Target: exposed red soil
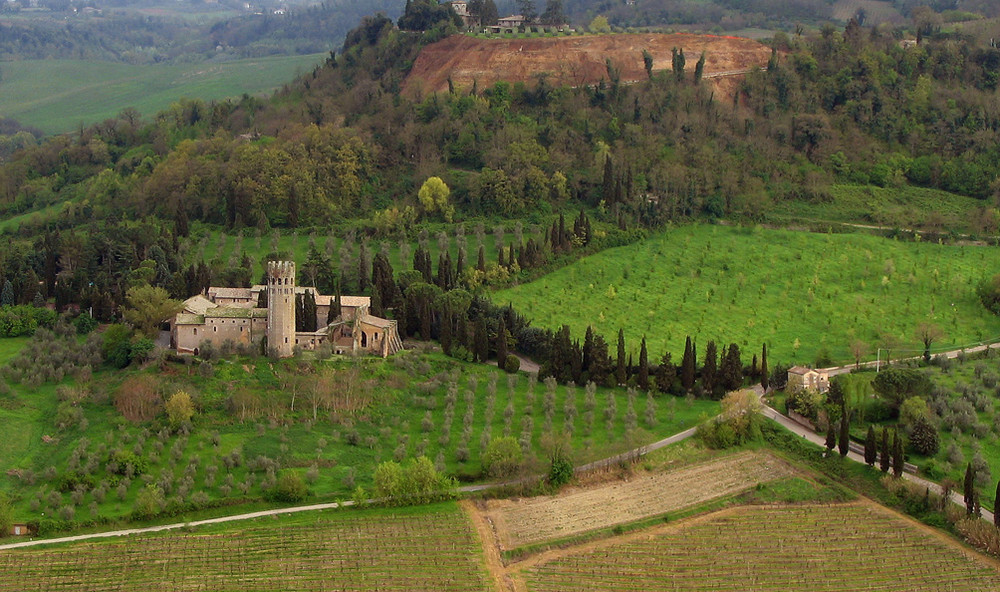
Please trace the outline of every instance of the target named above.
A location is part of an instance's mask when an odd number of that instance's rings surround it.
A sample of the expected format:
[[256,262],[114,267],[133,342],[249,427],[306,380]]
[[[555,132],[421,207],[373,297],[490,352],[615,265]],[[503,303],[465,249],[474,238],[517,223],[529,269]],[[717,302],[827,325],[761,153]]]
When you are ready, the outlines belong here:
[[653,56],[653,71],[671,70],[673,47],[683,49],[686,59],[686,70],[690,76],[701,53],[706,53],[705,75],[739,71],[765,66],[772,50],[756,41],[744,38],[686,34],[645,34],[592,35],[549,38],[479,39],[462,35],[455,35],[426,47],[421,51],[405,83],[405,90],[412,94],[447,91],[449,76],[456,87],[470,88],[476,81],[481,89],[500,81],[534,83],[543,75],[552,86],[596,84],[607,77],[606,59],[610,58],[614,67],[620,69],[622,82],[639,81],[647,78],[643,60],[643,49]]

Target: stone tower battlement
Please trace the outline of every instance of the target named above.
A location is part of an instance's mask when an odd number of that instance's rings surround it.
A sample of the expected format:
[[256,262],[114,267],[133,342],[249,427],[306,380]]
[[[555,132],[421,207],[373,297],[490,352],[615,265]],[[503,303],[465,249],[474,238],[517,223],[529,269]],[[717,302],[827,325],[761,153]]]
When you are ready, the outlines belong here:
[[267,338],[268,348],[275,348],[279,357],[287,357],[292,355],[295,342],[295,263],[291,261],[269,261],[267,268],[267,301],[268,305]]

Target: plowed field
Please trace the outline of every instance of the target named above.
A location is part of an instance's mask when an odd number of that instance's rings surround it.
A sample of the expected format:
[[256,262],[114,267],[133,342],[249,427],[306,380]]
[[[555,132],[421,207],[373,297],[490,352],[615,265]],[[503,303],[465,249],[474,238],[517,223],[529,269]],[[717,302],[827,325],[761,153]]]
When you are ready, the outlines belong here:
[[674,471],[639,476],[630,481],[602,485],[552,497],[537,497],[519,501],[497,500],[490,502],[487,514],[494,524],[501,544],[507,550],[522,545],[570,536],[594,530],[632,522],[694,505],[748,489],[759,483],[770,481],[792,474],[793,470],[782,462],[765,453],[745,452]]
[[461,35],[455,35],[426,47],[420,53],[406,81],[406,90],[413,92],[437,92],[447,90],[449,76],[457,87],[470,88],[475,80],[482,89],[499,81],[535,83],[540,75],[546,75],[549,84],[576,86],[595,83],[608,78],[606,60],[610,58],[614,66],[620,70],[622,81],[637,81],[646,79],[642,51],[646,50],[654,57],[653,71],[671,70],[673,48],[682,48],[686,57],[686,68],[690,76],[701,53],[706,53],[705,76],[744,71],[766,65],[771,52],[769,48],[753,40],[744,38],[686,34],[646,34],[591,35],[548,38],[479,39]]

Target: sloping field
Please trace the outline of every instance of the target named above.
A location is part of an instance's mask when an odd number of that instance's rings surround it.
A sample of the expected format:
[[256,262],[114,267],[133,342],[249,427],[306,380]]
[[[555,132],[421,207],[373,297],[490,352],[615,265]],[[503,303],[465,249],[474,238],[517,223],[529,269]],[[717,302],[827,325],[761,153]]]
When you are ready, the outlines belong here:
[[739,591],[774,592],[912,591],[919,590],[976,592],[997,590],[1000,573],[995,563],[872,504],[851,504],[829,506],[739,507],[663,528],[644,536],[630,537],[627,542],[594,545],[551,555],[524,572],[529,591],[607,590]]
[[896,342],[892,356],[915,356],[923,352],[917,329],[922,322],[935,323],[945,335],[933,344],[932,353],[1000,337],[1000,317],[990,314],[980,302],[975,289],[981,280],[1000,272],[997,248],[905,242],[858,234],[831,234],[714,226],[686,226],[671,229],[640,243],[600,252],[525,284],[493,294],[495,303],[510,304],[540,327],[555,328],[568,323],[575,338],[582,338],[589,324],[612,343],[620,327],[624,330],[627,351],[637,355],[641,338],[646,335],[651,359],[659,359],[664,351],[672,352],[674,364],[681,361],[686,336],[692,336],[701,355],[710,339],[719,345],[737,343],[745,363],[767,343],[770,363],[813,364],[823,351],[835,362],[853,362],[850,345],[855,338],[864,342],[872,353],[864,358],[874,360],[877,349],[891,336]]
[[640,476],[629,481],[603,485],[553,497],[537,497],[518,501],[504,500],[491,500],[487,514],[494,524],[501,543],[506,549],[627,523],[662,514],[748,489],[756,485],[792,474],[792,469],[766,453],[745,452],[679,470]]
[[73,131],[81,124],[89,125],[114,116],[127,107],[134,107],[145,116],[150,116],[183,97],[197,97],[207,102],[247,94],[268,93],[291,81],[298,72],[307,71],[323,59],[324,53],[300,56],[283,56],[240,60],[229,62],[174,65],[138,65],[82,60],[28,60],[3,63],[3,80],[0,86],[0,113],[37,128],[50,135]]
[[463,592],[488,589],[480,546],[466,516],[453,503],[435,506],[384,511],[343,511],[331,513],[303,513],[293,517],[271,518],[185,534],[131,536],[112,541],[0,552],[0,591],[45,590],[188,591],[361,590],[398,591],[430,590]]
[[447,90],[449,76],[457,87],[470,88],[476,81],[481,89],[500,81],[535,83],[539,75],[546,75],[549,83],[555,86],[594,84],[608,77],[605,59],[610,59],[615,67],[620,68],[622,81],[638,81],[647,79],[642,50],[648,51],[654,58],[653,71],[670,70],[672,61],[672,48],[682,48],[686,57],[686,69],[692,73],[702,51],[706,53],[705,75],[745,70],[766,65],[772,51],[758,42],[744,38],[686,34],[647,34],[592,35],[544,38],[479,39],[462,35],[455,35],[424,48],[416,60],[404,87],[409,91],[439,92]]

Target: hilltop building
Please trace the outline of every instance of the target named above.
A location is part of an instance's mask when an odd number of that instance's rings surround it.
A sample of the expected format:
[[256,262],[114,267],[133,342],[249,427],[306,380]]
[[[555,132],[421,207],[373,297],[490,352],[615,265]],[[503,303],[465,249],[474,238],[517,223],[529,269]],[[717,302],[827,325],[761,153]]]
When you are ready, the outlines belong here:
[[473,28],[477,23],[477,19],[473,14],[469,12],[467,0],[453,0],[448,3],[454,12],[462,19],[463,25],[467,28]]
[[[227,341],[244,345],[260,345],[266,338],[266,346],[280,357],[290,357],[295,347],[311,350],[326,342],[336,354],[367,353],[385,357],[403,349],[395,321],[369,315],[370,298],[361,296],[340,296],[340,315],[331,319],[330,308],[336,305],[336,297],[320,294],[315,289],[295,285],[295,263],[286,261],[273,261],[268,263],[267,284],[244,288],[211,287],[203,294],[194,296],[185,301],[184,308],[170,323],[171,345],[179,353],[198,354],[204,342],[210,341],[217,346]],[[316,300],[316,331],[306,332],[295,331],[296,296],[309,293]]]

